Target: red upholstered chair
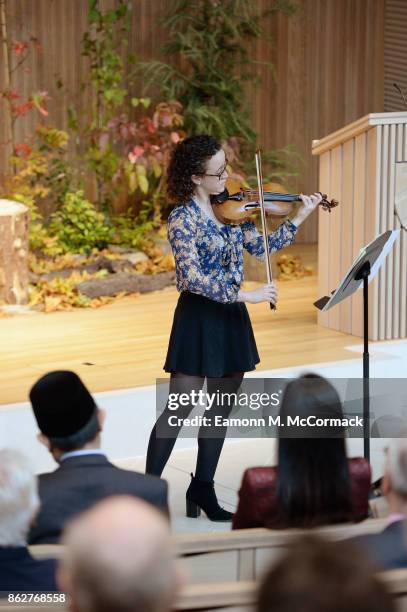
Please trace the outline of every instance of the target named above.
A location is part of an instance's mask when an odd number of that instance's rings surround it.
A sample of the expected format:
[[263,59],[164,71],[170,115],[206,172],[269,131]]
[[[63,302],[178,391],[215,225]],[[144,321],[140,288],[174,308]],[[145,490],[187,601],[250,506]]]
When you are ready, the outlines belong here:
[[[238,508],[233,518],[232,529],[238,529],[260,527],[264,527],[276,511],[276,490],[278,467],[254,467],[245,470],[240,488]],[[368,515],[368,498],[371,480],[371,470],[369,462],[363,458],[353,458],[349,460],[353,516],[355,522],[365,519]]]

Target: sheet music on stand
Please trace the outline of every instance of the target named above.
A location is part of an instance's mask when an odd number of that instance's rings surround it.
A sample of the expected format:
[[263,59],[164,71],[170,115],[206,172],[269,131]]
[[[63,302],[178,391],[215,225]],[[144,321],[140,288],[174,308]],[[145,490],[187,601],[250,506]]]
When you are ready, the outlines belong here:
[[370,458],[370,402],[369,379],[369,358],[368,341],[369,337],[368,318],[368,284],[373,280],[400,233],[399,229],[384,232],[363,248],[340,284],[330,297],[325,296],[313,303],[320,311],[325,312],[350,296],[363,286],[363,388],[362,396],[363,400],[363,426],[364,456],[369,462]]
[[345,299],[349,297],[363,285],[363,279],[355,280],[355,273],[366,261],[370,262],[369,284],[375,277],[384,260],[390,251],[395,241],[399,235],[400,229],[389,230],[381,234],[371,242],[360,250],[360,253],[336,290],[332,292],[331,296],[325,296],[317,300],[314,304],[321,312],[325,312]]

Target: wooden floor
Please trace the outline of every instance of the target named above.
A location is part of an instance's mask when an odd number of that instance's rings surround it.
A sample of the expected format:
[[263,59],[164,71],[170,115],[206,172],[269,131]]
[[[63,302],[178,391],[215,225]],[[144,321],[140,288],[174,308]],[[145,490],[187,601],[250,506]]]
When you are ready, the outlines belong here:
[[[153,384],[156,378],[163,376],[162,367],[165,357],[173,313],[178,295],[174,287],[163,291],[147,294],[134,298],[128,297],[96,310],[87,309],[47,314],[37,313],[0,319],[0,404],[26,401],[29,388],[39,376],[52,369],[71,369],[77,372],[93,392]],[[248,305],[261,359],[260,370],[353,358],[354,354],[344,350],[345,345],[360,344],[360,339],[320,327],[316,323],[316,310],[312,303],[318,297],[316,275],[297,280],[279,282],[279,300],[277,312],[272,313],[266,304]],[[308,264],[309,254],[304,259]]]

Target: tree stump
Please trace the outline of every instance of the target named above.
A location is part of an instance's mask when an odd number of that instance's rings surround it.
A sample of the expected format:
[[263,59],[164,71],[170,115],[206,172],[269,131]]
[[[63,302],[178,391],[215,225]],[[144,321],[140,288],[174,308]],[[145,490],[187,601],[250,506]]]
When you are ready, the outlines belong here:
[[0,199],[0,299],[9,304],[26,304],[28,300],[28,247],[29,225],[29,209],[23,204],[9,200]]

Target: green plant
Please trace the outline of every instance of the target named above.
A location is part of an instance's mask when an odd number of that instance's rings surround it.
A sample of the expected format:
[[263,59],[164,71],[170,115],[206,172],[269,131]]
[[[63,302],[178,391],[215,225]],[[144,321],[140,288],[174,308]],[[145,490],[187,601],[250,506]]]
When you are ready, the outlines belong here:
[[117,148],[121,150],[122,154],[120,166],[115,176],[115,184],[127,193],[136,211],[141,210],[142,200],[148,200],[153,202],[152,214],[155,219],[160,215],[160,208],[163,203],[165,172],[169,159],[170,154],[174,146],[185,134],[182,129],[183,121],[181,104],[175,102],[158,104],[149,115],[145,114],[136,121],[128,121],[125,116],[112,120],[109,124],[111,135]]
[[145,223],[137,218],[137,211],[142,208],[142,200],[153,200],[155,204],[153,215],[157,217],[158,203],[156,195],[162,188],[162,180],[170,149],[184,134],[179,131],[183,122],[180,103],[157,104],[155,108],[150,108],[150,98],[134,96],[134,72],[128,68],[135,63],[135,59],[127,50],[131,3],[124,0],[117,1],[115,10],[102,10],[98,0],[89,0],[88,29],[82,40],[82,54],[89,59],[89,79],[82,85],[91,95],[92,103],[87,111],[81,114],[70,109],[69,121],[71,128],[77,131],[85,163],[95,178],[97,190],[96,200],[103,211],[111,213],[115,203],[131,205],[135,213],[135,222],[141,227]]
[[126,213],[117,216],[114,220],[116,231],[114,242],[124,247],[143,249],[146,244],[146,234],[159,227],[159,220],[153,218],[152,214],[154,209],[154,202],[143,200],[136,222],[134,217],[134,213],[130,207]]
[[80,190],[66,194],[64,202],[58,211],[52,215],[50,226],[50,231],[52,235],[57,236],[59,244],[65,252],[89,253],[94,249],[100,249],[106,247],[108,243],[112,241],[114,236],[114,228],[108,224],[104,214],[96,210],[95,206],[84,197],[84,192]]
[[[208,133],[223,141],[235,136],[248,145],[251,157],[257,136],[250,123],[245,90],[258,84],[257,62],[252,59],[248,51],[249,43],[261,37],[266,38],[263,26],[265,20],[276,11],[293,12],[294,7],[290,0],[281,0],[269,4],[269,8],[263,10],[251,0],[173,0],[164,23],[169,32],[169,39],[163,48],[164,53],[178,60],[176,66],[155,60],[141,65],[147,88],[151,85],[158,86],[167,99],[178,99],[184,106],[184,123],[187,134]],[[271,62],[263,62],[272,70]]]
[[67,133],[42,124],[37,125],[35,132],[23,142],[17,142],[17,123],[28,114],[39,116],[42,121],[48,117],[47,103],[50,99],[47,91],[35,91],[27,97],[15,89],[14,84],[15,75],[22,72],[29,72],[30,68],[26,65],[34,53],[40,56],[44,51],[38,39],[32,35],[25,40],[13,40],[8,34],[9,17],[7,13],[5,0],[0,0],[0,20],[2,28],[2,35],[1,42],[4,61],[1,65],[3,87],[0,91],[0,100],[4,109],[4,120],[6,140],[3,144],[10,153],[7,163],[9,174],[15,174],[21,172],[21,164],[17,159],[25,157],[29,164],[30,153],[40,153],[46,158],[47,170],[43,177],[56,194],[55,199],[60,195],[58,185],[63,183],[62,193],[68,189],[69,173],[63,159],[68,139]]
[[0,0],[0,19],[2,36],[1,41],[3,60],[1,66],[3,87],[0,91],[0,100],[4,117],[5,149],[8,154],[5,166],[6,170],[0,185],[0,197],[10,198],[23,203],[30,208],[30,246],[34,249],[41,249],[50,254],[56,254],[58,249],[48,235],[40,209],[45,200],[47,205],[55,209],[62,200],[66,192],[70,189],[73,178],[65,159],[68,140],[68,134],[61,130],[39,123],[32,134],[28,135],[23,142],[17,140],[17,125],[22,118],[29,114],[39,117],[42,123],[48,116],[47,104],[50,99],[47,91],[35,91],[27,97],[15,89],[14,82],[16,73],[31,71],[27,65],[33,53],[41,55],[43,51],[42,46],[37,38],[32,35],[23,40],[14,40],[8,34],[9,18],[5,0]]
[[[89,30],[84,33],[82,41],[82,55],[88,58],[90,68],[87,80],[82,85],[82,90],[90,90],[92,102],[90,109],[80,118],[74,109],[70,108],[69,123],[71,128],[78,130],[85,161],[96,178],[97,200],[105,211],[110,210],[115,189],[113,180],[120,166],[121,154],[116,149],[109,135],[109,123],[132,105],[128,93],[129,80],[125,78],[127,67],[122,57],[124,48],[128,45],[130,6],[126,0],[118,0],[115,10],[101,11],[98,0],[89,0],[89,11],[88,16]],[[132,63],[135,59],[131,56],[127,56],[127,63]]]
[[49,98],[47,91],[38,91],[31,94],[27,98],[15,89],[14,84],[15,72],[30,71],[26,64],[32,53],[42,54],[42,46],[36,37],[32,35],[23,40],[12,39],[9,34],[9,23],[10,17],[7,10],[6,0],[0,0],[0,19],[1,35],[0,40],[2,55],[2,61],[0,65],[2,87],[0,91],[0,100],[4,103],[5,111],[2,115],[2,121],[4,128],[5,142],[2,143],[8,155],[6,174],[15,170],[12,164],[12,158],[16,153],[18,145],[16,138],[16,123],[20,118],[33,111],[37,112],[45,118],[49,115],[45,104]]
[[71,167],[67,162],[65,158],[69,139],[68,133],[50,126],[37,126],[36,135],[36,144],[38,151],[47,159],[47,171],[44,177],[44,184],[49,190],[48,198],[51,200],[51,205],[54,210],[63,202],[67,192],[73,189],[77,182]]
[[24,203],[30,210],[30,230],[29,235],[30,247],[37,250],[41,250],[50,255],[58,254],[61,250],[56,247],[54,240],[50,240],[39,206],[46,200],[55,208],[63,199],[71,184],[72,177],[64,159],[68,138],[67,132],[44,126],[38,126],[28,143],[20,143],[15,145],[15,154],[9,158],[15,172],[5,177],[0,192],[0,196]]

